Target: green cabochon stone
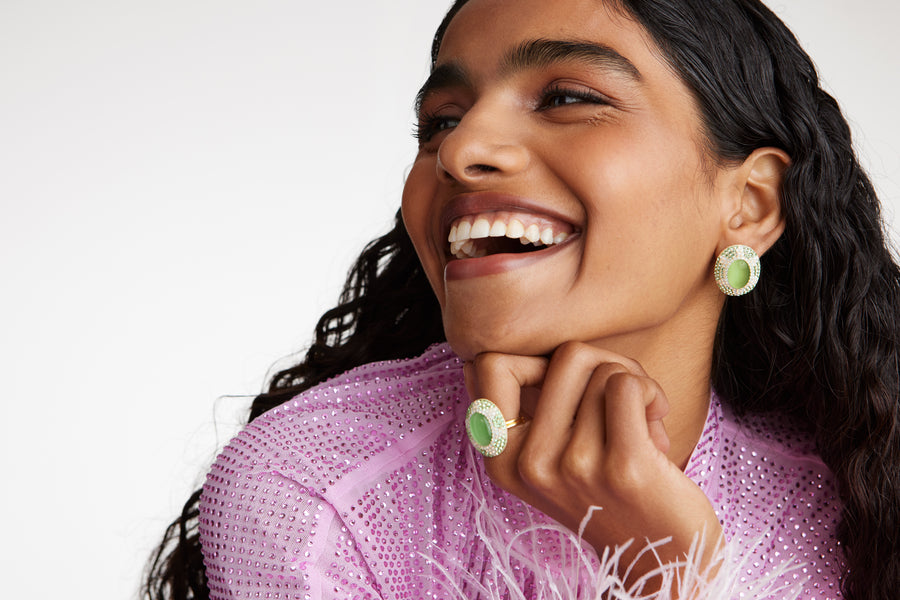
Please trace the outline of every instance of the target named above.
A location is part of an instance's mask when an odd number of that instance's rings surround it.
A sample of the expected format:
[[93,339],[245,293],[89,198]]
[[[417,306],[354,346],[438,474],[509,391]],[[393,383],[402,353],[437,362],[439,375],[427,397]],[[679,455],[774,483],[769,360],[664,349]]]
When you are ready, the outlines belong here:
[[483,415],[479,413],[475,413],[470,416],[469,422],[472,435],[476,442],[482,446],[486,446],[490,444],[492,438],[490,426],[487,418]]
[[750,265],[745,261],[740,259],[735,261],[728,267],[727,277],[729,285],[736,289],[742,288],[749,282],[750,276]]

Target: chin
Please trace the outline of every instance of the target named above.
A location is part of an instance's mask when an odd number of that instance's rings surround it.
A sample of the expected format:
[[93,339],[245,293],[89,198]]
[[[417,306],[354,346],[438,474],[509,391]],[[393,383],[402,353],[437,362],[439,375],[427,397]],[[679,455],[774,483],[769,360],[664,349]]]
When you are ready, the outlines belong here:
[[[525,356],[549,356],[564,340],[553,341],[547,344],[547,336],[534,332],[513,334],[482,328],[468,328],[448,327],[445,322],[446,339],[455,353],[462,359],[468,361],[483,353],[492,352]],[[535,340],[545,340],[542,344]]]

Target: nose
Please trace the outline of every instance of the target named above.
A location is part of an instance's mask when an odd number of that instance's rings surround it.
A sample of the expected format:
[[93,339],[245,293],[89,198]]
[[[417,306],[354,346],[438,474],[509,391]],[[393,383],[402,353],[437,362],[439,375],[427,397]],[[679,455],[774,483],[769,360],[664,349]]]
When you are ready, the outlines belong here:
[[529,153],[522,139],[522,122],[517,123],[515,117],[499,107],[485,107],[472,107],[442,142],[437,153],[437,174],[440,181],[471,184],[516,174],[525,170],[529,162]]

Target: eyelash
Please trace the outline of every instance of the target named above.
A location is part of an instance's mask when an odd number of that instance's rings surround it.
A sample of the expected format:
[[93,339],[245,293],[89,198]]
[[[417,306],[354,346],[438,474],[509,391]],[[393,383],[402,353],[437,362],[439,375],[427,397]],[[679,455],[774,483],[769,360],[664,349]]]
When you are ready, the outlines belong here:
[[432,113],[425,112],[420,114],[418,124],[413,131],[413,137],[421,144],[425,143],[431,140],[433,136],[452,127],[445,127],[449,121],[455,121],[457,122],[461,119],[454,117],[442,116]]
[[[555,98],[572,98],[588,104],[609,105],[610,101],[605,97],[597,93],[584,90],[566,88],[566,87],[555,85],[542,91],[540,104],[536,107],[539,112],[578,103],[572,102],[565,102],[561,104],[554,104],[549,101]],[[458,123],[461,117],[442,116],[424,111],[420,115],[418,125],[414,128],[413,137],[421,144],[426,143],[432,139],[434,135],[456,126],[447,126],[451,122]]]
[[547,89],[542,94],[542,100],[537,110],[546,110],[563,106],[575,103],[568,103],[552,105],[548,101],[553,98],[560,98],[564,97],[573,98],[586,103],[604,105],[609,105],[610,101],[604,96],[594,92],[583,89],[575,89],[567,88],[559,85],[555,85]]

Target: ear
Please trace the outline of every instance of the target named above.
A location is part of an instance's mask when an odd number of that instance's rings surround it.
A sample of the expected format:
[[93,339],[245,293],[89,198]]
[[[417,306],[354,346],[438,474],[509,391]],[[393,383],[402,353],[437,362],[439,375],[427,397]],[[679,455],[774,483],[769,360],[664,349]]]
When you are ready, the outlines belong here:
[[718,249],[719,253],[729,245],[740,244],[751,246],[759,256],[767,251],[777,240],[783,232],[785,227],[784,218],[781,208],[781,190],[784,173],[790,162],[790,157],[782,150],[770,146],[756,150],[747,157],[743,163],[732,171],[733,180],[731,188],[735,193],[729,195],[731,199],[723,204],[722,238]]

